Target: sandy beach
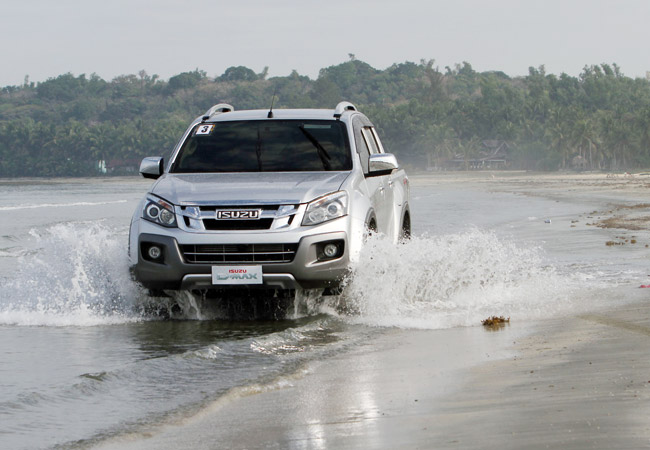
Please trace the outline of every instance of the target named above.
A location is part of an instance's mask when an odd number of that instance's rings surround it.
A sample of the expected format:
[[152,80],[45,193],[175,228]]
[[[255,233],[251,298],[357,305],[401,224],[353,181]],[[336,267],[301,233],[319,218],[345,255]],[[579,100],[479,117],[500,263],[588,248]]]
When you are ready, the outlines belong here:
[[[191,417],[169,419],[167,423],[106,441],[95,447],[103,449],[231,449],[396,449],[521,449],[650,448],[650,290],[628,285],[619,287],[628,301],[607,308],[522,322],[513,317],[509,324],[494,329],[477,326],[435,330],[392,329],[358,347],[305,366],[292,375],[279,378],[273,384],[236,389]],[[445,186],[468,182],[480,189],[584,203],[589,212],[573,217],[563,217],[551,223],[578,237],[600,230],[592,245],[646,248],[650,242],[648,193],[650,177],[642,174],[529,174],[521,172],[474,172],[413,175],[413,185]]]
[[99,448],[140,449],[290,448],[519,449],[646,448],[650,446],[650,425],[647,419],[650,407],[650,312],[648,306],[635,306],[616,311],[538,323],[530,336],[516,337],[525,330],[506,330],[491,332],[479,329],[434,331],[395,331],[373,345],[373,352],[352,352],[317,364],[294,378],[279,380],[275,386],[234,393],[194,417],[140,434],[122,437]]

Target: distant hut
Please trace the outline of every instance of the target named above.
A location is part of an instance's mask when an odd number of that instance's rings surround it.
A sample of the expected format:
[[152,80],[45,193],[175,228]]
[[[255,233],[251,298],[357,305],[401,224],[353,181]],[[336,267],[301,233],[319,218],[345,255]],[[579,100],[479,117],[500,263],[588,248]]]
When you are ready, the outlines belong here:
[[483,140],[478,150],[472,155],[468,155],[456,154],[452,160],[448,161],[447,165],[459,170],[466,169],[480,170],[483,169],[505,169],[509,167],[509,156],[510,146],[506,141],[498,140]]
[[135,158],[131,158],[127,159],[119,159],[109,160],[105,165],[104,173],[119,174],[128,174],[137,173],[139,169],[139,165],[142,160]]

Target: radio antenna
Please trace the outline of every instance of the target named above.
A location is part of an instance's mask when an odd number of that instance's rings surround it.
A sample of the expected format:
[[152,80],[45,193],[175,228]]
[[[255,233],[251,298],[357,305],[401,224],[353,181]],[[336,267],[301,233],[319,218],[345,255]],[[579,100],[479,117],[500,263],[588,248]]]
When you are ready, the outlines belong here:
[[270,109],[267,116],[269,119],[274,117],[273,112],[273,108],[275,97],[276,97],[277,87],[274,90]]

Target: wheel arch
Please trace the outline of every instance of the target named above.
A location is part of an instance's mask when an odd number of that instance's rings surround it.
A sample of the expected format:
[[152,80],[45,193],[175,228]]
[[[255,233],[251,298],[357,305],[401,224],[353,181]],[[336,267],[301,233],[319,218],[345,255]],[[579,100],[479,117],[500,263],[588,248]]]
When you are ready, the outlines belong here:
[[398,230],[400,240],[407,239],[411,238],[412,233],[410,208],[407,202],[404,207],[401,215],[399,231]]
[[378,231],[376,214],[373,208],[370,208],[367,213],[366,216],[365,222],[364,222],[367,230],[369,230],[373,232],[377,232]]

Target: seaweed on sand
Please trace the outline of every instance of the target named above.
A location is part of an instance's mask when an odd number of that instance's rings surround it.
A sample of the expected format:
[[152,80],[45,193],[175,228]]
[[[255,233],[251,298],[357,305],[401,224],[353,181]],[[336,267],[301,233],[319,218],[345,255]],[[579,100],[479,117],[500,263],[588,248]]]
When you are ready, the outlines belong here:
[[487,328],[495,329],[496,328],[500,328],[505,326],[505,324],[510,322],[510,317],[506,318],[502,316],[492,316],[482,321],[482,325],[486,327]]

